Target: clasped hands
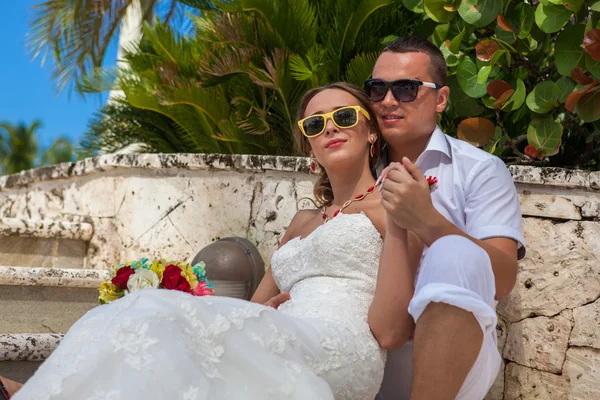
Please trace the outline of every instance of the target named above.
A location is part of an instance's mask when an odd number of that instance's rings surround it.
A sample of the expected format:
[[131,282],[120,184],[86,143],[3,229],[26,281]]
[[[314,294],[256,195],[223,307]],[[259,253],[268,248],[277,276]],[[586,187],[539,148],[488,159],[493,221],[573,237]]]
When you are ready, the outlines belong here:
[[[400,228],[415,232],[417,235],[440,216],[432,204],[429,183],[418,167],[405,156],[401,163],[395,162],[389,164],[382,172],[376,183],[381,193],[381,200],[389,221],[394,223]],[[281,304],[290,299],[290,293],[283,292],[263,304],[277,309]]]

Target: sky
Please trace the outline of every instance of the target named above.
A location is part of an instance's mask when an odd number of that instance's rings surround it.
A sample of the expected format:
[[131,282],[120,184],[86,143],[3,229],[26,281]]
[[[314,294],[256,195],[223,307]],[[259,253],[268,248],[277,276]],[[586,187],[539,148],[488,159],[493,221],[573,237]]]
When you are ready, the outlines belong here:
[[[83,99],[77,93],[70,93],[66,90],[59,95],[52,77],[52,65],[49,59],[42,68],[40,59],[34,61],[26,48],[26,36],[29,21],[32,15],[31,7],[41,0],[0,0],[0,122],[31,124],[36,118],[42,122],[42,127],[39,131],[38,143],[42,149],[49,147],[57,137],[67,137],[77,144],[84,133],[91,118],[107,98],[96,95]],[[105,65],[115,64],[117,45],[113,45],[106,57]]]

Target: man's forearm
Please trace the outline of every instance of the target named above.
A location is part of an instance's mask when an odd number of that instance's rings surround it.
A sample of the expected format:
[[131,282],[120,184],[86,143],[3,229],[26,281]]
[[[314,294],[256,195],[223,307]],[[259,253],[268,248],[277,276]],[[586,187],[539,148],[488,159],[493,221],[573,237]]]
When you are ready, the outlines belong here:
[[457,235],[462,236],[472,241],[486,251],[490,259],[495,279],[496,299],[499,300],[508,295],[514,286],[516,281],[517,267],[516,244],[514,254],[508,252],[493,245],[486,241],[480,240],[472,237],[447,220],[443,215],[436,211],[436,215],[430,219],[418,229],[414,232],[419,236],[426,246],[429,246],[438,239],[444,236],[453,235]]

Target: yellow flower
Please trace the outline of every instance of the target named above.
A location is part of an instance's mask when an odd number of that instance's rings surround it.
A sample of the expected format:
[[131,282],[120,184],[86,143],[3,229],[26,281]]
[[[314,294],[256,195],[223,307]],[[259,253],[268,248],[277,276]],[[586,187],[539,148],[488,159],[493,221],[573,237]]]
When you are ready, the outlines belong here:
[[164,270],[165,270],[165,266],[161,261],[163,260],[155,260],[152,264],[150,268],[151,271],[155,272],[158,277],[159,281],[159,283],[162,282]]
[[193,268],[190,264],[185,264],[181,263],[177,265],[179,265],[182,271],[182,275],[189,283],[192,290],[196,288],[198,284],[198,280]]
[[117,299],[121,298],[124,294],[124,292],[116,286],[110,282],[106,281],[101,284],[99,290],[99,301],[101,304],[105,304]]

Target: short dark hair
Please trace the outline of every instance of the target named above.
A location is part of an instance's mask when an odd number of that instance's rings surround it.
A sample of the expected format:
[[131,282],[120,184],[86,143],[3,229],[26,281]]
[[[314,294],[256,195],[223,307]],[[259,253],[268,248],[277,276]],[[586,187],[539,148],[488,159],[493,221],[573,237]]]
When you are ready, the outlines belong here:
[[447,66],[443,55],[439,48],[429,41],[420,37],[412,36],[406,36],[404,37],[399,37],[391,42],[384,48],[383,52],[405,53],[412,52],[419,52],[427,54],[429,57],[431,62],[430,67],[430,73],[435,82],[441,85],[446,85],[447,75]]

